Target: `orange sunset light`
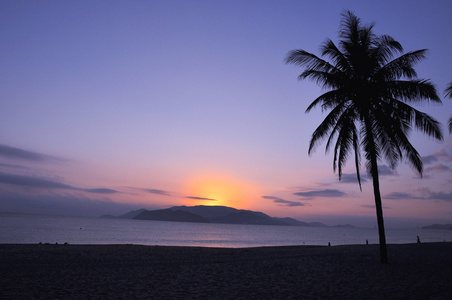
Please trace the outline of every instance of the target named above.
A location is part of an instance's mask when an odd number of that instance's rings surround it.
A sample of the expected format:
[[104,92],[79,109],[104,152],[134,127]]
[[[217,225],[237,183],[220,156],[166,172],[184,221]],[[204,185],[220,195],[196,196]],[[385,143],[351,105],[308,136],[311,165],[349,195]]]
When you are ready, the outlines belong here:
[[233,207],[239,209],[249,208],[259,196],[258,192],[256,187],[251,184],[244,181],[218,175],[213,175],[209,174],[196,177],[192,179],[188,180],[186,191],[186,205],[217,205]]

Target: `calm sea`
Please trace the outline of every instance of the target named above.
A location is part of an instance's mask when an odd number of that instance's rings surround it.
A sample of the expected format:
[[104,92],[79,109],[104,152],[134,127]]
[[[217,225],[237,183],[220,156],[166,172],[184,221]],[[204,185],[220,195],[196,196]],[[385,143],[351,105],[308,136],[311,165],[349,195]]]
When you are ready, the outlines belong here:
[[[353,244],[364,244],[367,240],[371,243],[378,243],[378,233],[376,228],[307,227],[217,224],[187,223],[135,220],[67,217],[0,213],[0,243],[38,243],[101,244],[131,244],[154,245],[198,246],[213,247],[246,247],[292,245],[326,245],[329,241],[332,245]],[[389,229],[385,231],[388,243],[415,243],[418,235],[423,242],[431,242],[452,241],[452,230],[400,229]]]

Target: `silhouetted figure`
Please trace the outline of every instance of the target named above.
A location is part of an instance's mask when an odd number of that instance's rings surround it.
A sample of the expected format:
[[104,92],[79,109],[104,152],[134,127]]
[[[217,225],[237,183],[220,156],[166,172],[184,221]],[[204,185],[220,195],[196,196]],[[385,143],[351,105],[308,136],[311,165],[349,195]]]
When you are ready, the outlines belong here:
[[420,244],[421,242],[419,236],[417,236],[417,244]]
[[331,246],[330,242],[328,242],[328,246]]
[[369,244],[367,238],[366,241],[366,245],[368,245]]

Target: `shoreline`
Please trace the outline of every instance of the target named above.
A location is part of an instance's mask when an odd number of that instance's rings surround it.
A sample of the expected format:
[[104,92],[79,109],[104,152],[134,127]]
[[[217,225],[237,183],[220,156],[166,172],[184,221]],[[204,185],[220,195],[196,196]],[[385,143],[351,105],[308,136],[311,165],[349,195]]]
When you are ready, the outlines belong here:
[[452,242],[446,242],[415,244],[388,244],[389,265],[379,264],[379,245],[298,246],[277,246],[242,248],[127,245],[27,244],[0,244],[0,299],[36,299],[53,298],[76,299],[97,298],[124,299],[128,298],[151,299],[167,298],[172,299],[285,299],[289,298],[306,299],[334,299],[338,298],[357,299],[401,298],[420,299],[448,299],[452,293]]

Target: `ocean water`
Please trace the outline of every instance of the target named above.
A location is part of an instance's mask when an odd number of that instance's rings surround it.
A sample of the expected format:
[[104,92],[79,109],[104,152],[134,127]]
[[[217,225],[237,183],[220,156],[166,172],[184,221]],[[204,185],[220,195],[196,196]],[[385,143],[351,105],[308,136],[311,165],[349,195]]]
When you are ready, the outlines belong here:
[[[295,245],[328,245],[363,244],[368,240],[370,244],[378,244],[378,232],[376,228],[313,227],[251,225],[188,223],[119,219],[112,219],[69,217],[0,213],[0,243],[40,243],[99,244],[130,244],[153,245],[219,247],[249,247]],[[433,242],[452,241],[452,230],[416,229],[395,229],[387,228],[386,237],[388,243],[398,244],[405,243],[415,243],[418,235],[423,242]]]

